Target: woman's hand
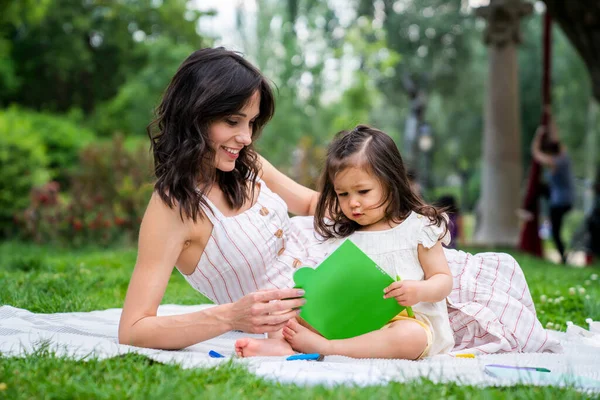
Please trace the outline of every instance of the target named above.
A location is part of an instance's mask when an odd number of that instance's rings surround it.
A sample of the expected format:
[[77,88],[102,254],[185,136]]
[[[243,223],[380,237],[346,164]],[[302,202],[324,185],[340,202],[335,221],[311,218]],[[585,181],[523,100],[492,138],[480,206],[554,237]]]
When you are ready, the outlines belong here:
[[228,317],[232,330],[239,330],[249,333],[259,333],[274,332],[283,328],[288,320],[297,316],[301,312],[298,308],[305,304],[306,300],[300,296],[304,295],[304,291],[300,289],[274,289],[254,292],[247,295],[232,304]]
[[384,289],[384,298],[395,298],[398,303],[403,306],[412,306],[420,302],[420,292],[422,287],[423,281],[405,280],[393,282],[393,283]]

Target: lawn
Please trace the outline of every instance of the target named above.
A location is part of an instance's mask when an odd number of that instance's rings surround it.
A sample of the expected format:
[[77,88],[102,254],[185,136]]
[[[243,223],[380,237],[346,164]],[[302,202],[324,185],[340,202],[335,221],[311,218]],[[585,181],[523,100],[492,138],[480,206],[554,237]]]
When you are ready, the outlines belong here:
[[[41,349],[37,354],[24,358],[0,358],[0,398],[163,398],[260,398],[330,398],[334,399],[367,398],[557,398],[589,398],[571,389],[540,388],[521,386],[506,388],[480,388],[464,386],[434,384],[427,380],[365,388],[345,387],[303,387],[276,384],[257,378],[240,367],[228,364],[215,369],[182,369],[177,366],[160,364],[141,356],[133,355],[101,361],[78,362],[55,357]],[[11,242],[0,244],[0,303],[43,313],[83,311],[121,307],[136,255],[134,249],[89,249],[76,251]],[[568,320],[585,327],[585,318],[600,320],[600,266],[581,268],[568,268],[518,254],[514,254],[525,272],[543,326],[564,331]],[[190,287],[178,273],[174,272],[162,303],[181,304],[195,304],[208,302]]]

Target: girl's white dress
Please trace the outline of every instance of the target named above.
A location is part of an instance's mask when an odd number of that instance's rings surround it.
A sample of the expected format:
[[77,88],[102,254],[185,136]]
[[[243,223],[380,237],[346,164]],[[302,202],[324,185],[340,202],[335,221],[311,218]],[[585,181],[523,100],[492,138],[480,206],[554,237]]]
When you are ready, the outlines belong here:
[[[446,244],[451,240],[448,232],[443,238],[444,228],[432,225],[428,218],[414,212],[412,212],[402,223],[391,229],[383,231],[358,231],[344,239],[331,239],[319,244],[314,245],[310,250],[311,258],[324,259],[341,244],[344,240],[349,239],[370,257],[394,279],[398,274],[402,280],[424,280],[424,272],[419,262],[417,250],[420,243],[427,248],[431,248],[440,240]],[[430,327],[433,339],[427,355],[432,356],[439,354],[447,353],[452,350],[454,343],[453,331],[450,325],[446,300],[433,303],[419,303],[413,306],[416,318],[422,321]]]

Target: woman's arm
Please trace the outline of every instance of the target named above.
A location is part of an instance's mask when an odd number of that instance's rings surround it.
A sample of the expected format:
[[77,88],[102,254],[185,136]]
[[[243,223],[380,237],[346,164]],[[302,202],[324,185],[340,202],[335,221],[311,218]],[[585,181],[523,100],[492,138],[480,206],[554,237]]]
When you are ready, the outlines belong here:
[[259,155],[259,159],[262,165],[262,178],[271,190],[279,195],[286,203],[290,212],[296,215],[314,215],[319,194],[315,191],[299,184],[279,171],[265,159]]
[[531,153],[533,158],[539,163],[546,166],[553,167],[554,165],[554,157],[545,153],[541,149],[541,144],[542,138],[544,134],[544,130],[543,127],[539,127],[537,130],[531,145]]
[[[259,333],[275,331],[282,328],[289,319],[298,315],[294,308],[299,307],[304,303],[304,299],[295,299],[269,303],[270,301],[299,296],[297,289],[272,290],[252,293],[233,303],[216,306],[209,309],[183,315],[169,316],[157,316],[157,311],[173,269],[189,235],[191,222],[182,222],[177,209],[171,209],[163,203],[159,196],[155,193],[151,199],[141,224],[138,248],[138,257],[127,293],[119,326],[119,343],[141,347],[168,349],[179,349],[217,336],[230,330],[242,330],[248,332]],[[277,315],[268,315],[278,311],[283,311]],[[211,223],[205,218],[206,225]]]

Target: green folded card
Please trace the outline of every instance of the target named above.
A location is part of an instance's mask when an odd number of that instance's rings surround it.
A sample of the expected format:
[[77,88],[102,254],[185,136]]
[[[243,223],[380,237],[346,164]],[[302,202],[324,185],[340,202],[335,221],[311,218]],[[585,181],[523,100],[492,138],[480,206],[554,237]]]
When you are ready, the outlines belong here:
[[328,339],[342,339],[358,336],[381,328],[405,308],[397,303],[394,298],[383,299],[384,289],[395,281],[369,257],[350,240],[346,240],[342,244],[314,269],[310,268],[300,268],[294,274],[295,287],[304,289],[306,302],[299,315],[323,336]]

